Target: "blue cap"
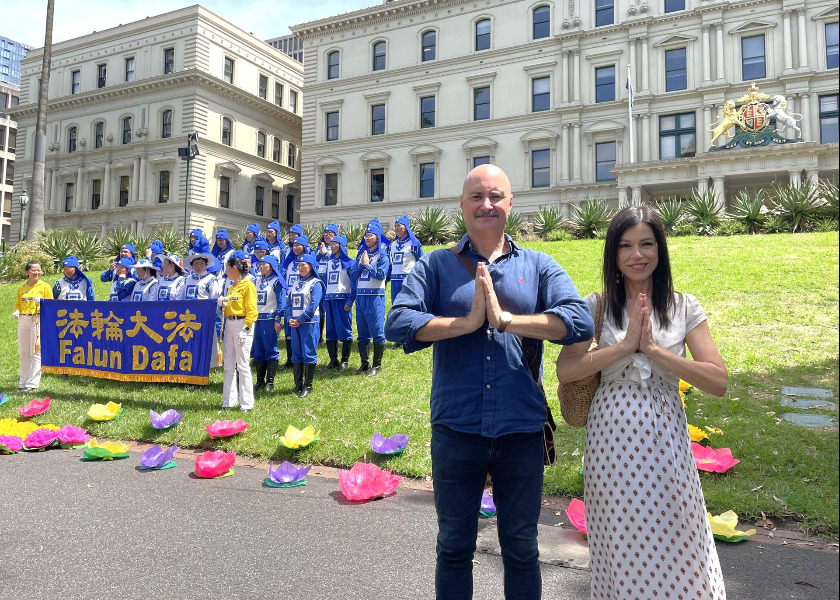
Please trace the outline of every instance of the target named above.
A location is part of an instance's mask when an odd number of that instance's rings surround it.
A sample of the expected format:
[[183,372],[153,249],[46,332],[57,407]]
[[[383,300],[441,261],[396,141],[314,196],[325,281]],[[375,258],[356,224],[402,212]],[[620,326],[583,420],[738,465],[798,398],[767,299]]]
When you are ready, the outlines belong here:
[[66,257],[62,262],[62,267],[73,267],[79,270],[79,263],[77,257],[73,255]]
[[303,229],[301,224],[298,223],[293,225],[292,226],[289,230],[288,234],[295,233],[301,236],[303,233]]
[[328,223],[324,228],[324,233],[328,232],[329,231],[333,232],[334,234],[338,234],[338,228],[337,224],[332,223]]
[[131,252],[132,256],[136,256],[136,249],[134,244],[127,243],[122,246],[121,245],[121,249],[127,249]]
[[235,258],[242,260],[250,260],[250,256],[245,252],[241,250],[236,250],[238,251],[233,252],[232,256]]
[[299,258],[299,262],[304,262],[310,265],[312,269],[312,273],[317,276],[317,266],[318,268],[317,262],[315,258],[312,254],[304,254]]
[[258,237],[253,244],[253,251],[259,250],[263,250],[267,251],[269,250],[269,246],[266,240],[262,237]]
[[303,235],[298,235],[298,237],[292,242],[293,246],[298,244],[308,248],[309,244],[309,241],[307,236]]
[[156,254],[163,254],[164,251],[162,242],[159,240],[154,240],[149,247],[152,252]]
[[278,221],[273,221],[268,224],[267,229],[271,229],[275,231],[275,232],[279,232],[281,228],[280,229],[280,225]]
[[199,237],[203,237],[203,231],[199,228],[198,228],[191,230],[190,235],[190,236]]
[[382,228],[380,223],[376,220],[373,220],[368,223],[365,233],[375,233],[378,237],[382,235]]
[[121,258],[117,263],[129,270],[130,270],[134,267],[136,263],[133,259],[126,257],[125,258]]
[[219,229],[215,235],[215,239],[225,239],[226,241],[230,241],[229,240],[228,232],[224,229]]
[[246,230],[254,233],[258,235],[260,232],[260,227],[258,223],[253,223],[249,225],[248,226]]

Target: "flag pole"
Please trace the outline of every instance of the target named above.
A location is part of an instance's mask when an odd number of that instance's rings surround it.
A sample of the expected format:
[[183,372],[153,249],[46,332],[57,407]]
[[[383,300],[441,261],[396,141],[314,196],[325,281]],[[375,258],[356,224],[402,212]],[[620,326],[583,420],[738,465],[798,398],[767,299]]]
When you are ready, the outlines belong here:
[[634,92],[631,79],[631,65],[627,64],[627,79],[628,99],[629,138],[630,156],[630,163],[634,164],[635,160],[634,153],[634,143],[633,120],[633,116],[632,112]]

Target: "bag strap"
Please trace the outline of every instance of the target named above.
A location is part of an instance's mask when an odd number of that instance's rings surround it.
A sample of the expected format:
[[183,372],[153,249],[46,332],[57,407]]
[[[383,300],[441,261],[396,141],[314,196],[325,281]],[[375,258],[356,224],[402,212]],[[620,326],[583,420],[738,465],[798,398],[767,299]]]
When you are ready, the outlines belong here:
[[595,334],[594,338],[596,342],[600,342],[605,310],[605,303],[604,294],[597,292],[595,294],[597,303],[595,321]]

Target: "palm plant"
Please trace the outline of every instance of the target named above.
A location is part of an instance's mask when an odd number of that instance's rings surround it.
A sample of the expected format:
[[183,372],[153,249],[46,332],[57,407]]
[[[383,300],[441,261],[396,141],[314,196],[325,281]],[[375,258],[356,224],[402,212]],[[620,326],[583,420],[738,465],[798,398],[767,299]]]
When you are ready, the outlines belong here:
[[558,206],[540,206],[534,217],[534,232],[544,239],[553,231],[557,229],[563,221],[562,212]]
[[754,194],[750,194],[747,190],[742,190],[737,193],[732,205],[730,212],[731,216],[737,221],[743,223],[747,231],[751,234],[759,233],[766,218],[767,209],[766,205],[767,199],[766,193],[763,189],[759,189]]
[[681,199],[677,197],[670,197],[656,202],[654,208],[660,218],[666,233],[670,235],[679,224],[683,218],[683,203]]
[[707,189],[702,192],[695,188],[691,193],[685,208],[686,212],[691,216],[697,228],[698,232],[702,235],[713,235],[715,228],[719,225],[722,207],[718,202],[716,195],[713,189]]
[[604,200],[586,197],[582,203],[578,205],[573,205],[571,223],[573,231],[576,237],[584,239],[593,239],[598,237],[599,233],[606,230],[613,215],[613,211],[609,208]]
[[773,213],[784,221],[791,225],[791,229],[794,233],[808,230],[810,223],[818,217],[822,211],[822,206],[828,203],[822,200],[817,192],[817,186],[808,181],[804,181],[800,186],[791,185],[785,186],[776,186],[773,191],[774,195],[773,204]]
[[441,244],[447,241],[451,234],[451,226],[449,214],[442,208],[438,206],[427,206],[425,209],[410,216],[410,221],[412,229],[419,240],[424,244]]

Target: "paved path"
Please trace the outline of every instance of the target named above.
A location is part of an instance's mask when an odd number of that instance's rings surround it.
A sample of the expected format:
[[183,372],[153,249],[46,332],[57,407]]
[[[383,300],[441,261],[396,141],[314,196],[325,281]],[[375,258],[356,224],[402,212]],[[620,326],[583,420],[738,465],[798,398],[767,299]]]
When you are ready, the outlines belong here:
[[[138,471],[138,453],[125,460],[105,463],[79,462],[80,451],[52,451],[0,457],[0,598],[53,599],[146,599],[173,600],[285,597],[297,600],[330,600],[431,599],[433,595],[435,521],[431,493],[401,486],[394,497],[359,505],[346,502],[335,478],[309,476],[309,485],[285,490],[263,487],[265,469],[237,465],[234,476],[211,481],[191,477],[192,457],[178,457],[178,468],[153,473]],[[837,599],[838,565],[836,551],[821,552],[789,545],[749,542],[738,545],[718,544],[730,600],[809,599]],[[588,599],[588,571],[556,565],[586,566],[586,548],[577,532],[568,528],[563,512],[548,506],[543,511],[540,537],[542,550],[544,598],[555,600]],[[475,568],[475,599],[502,599],[502,567],[495,541],[494,520],[483,521]]]

